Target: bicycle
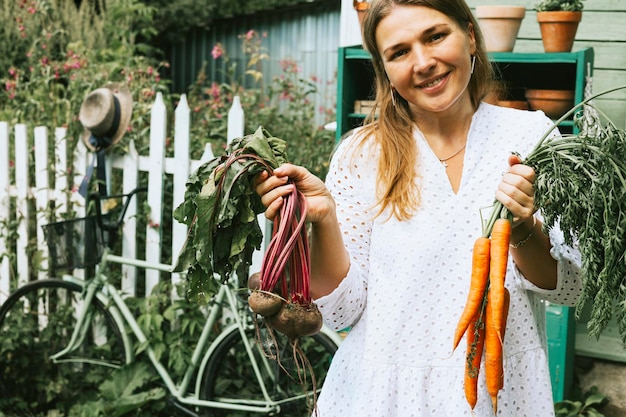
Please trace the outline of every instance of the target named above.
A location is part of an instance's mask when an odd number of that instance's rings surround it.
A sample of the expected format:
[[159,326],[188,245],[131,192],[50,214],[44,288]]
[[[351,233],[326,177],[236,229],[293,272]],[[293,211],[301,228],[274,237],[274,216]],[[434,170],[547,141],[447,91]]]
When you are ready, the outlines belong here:
[[[45,225],[51,261],[55,267],[94,267],[93,277],[85,280],[66,274],[61,277],[32,281],[14,291],[0,307],[0,335],[16,330],[20,332],[19,346],[14,346],[9,359],[0,356],[0,398],[10,398],[23,388],[29,397],[23,401],[44,404],[40,411],[46,415],[51,410],[65,411],[72,398],[56,398],[51,402],[47,400],[60,385],[80,380],[80,390],[93,390],[96,396],[98,387],[113,371],[134,362],[134,343],[140,343],[177,408],[192,416],[222,416],[259,414],[295,417],[310,415],[313,393],[310,385],[306,388],[294,381],[295,364],[290,361],[290,346],[285,338],[276,333],[276,338],[263,338],[266,331],[250,310],[232,280],[222,286],[206,308],[206,321],[183,377],[175,381],[165,366],[159,360],[150,342],[149,334],[144,334],[120,290],[110,282],[106,274],[111,263],[170,272],[173,266],[166,264],[149,264],[145,261],[114,255],[111,250],[131,199],[136,193],[146,190],[139,188],[128,194],[106,197],[126,199],[119,216],[104,215],[100,209],[100,201],[96,199],[96,215]],[[300,346],[315,370],[318,391],[321,386],[332,357],[342,339],[339,334],[324,326],[318,334],[301,339]],[[52,379],[41,392],[29,392],[36,385],[38,375]],[[77,242],[85,248],[83,255],[64,257]],[[224,324],[224,314],[230,318],[231,324]],[[268,356],[280,355],[280,363]],[[264,343],[258,343],[260,334]]]

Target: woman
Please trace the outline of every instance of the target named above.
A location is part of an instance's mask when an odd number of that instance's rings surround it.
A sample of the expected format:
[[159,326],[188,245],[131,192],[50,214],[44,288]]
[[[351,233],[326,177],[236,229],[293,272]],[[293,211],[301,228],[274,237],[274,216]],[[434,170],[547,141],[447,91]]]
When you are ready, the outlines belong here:
[[[541,113],[501,108],[481,102],[490,89],[491,71],[478,25],[463,0],[374,0],[364,21],[364,45],[371,53],[376,79],[376,102],[380,115],[342,141],[334,155],[325,185],[302,167],[287,165],[259,176],[257,190],[267,208],[266,216],[272,220],[282,204],[282,197],[295,186],[306,195],[312,229],[312,267],[311,290],[327,324],[337,329],[352,328],[336,355],[318,401],[319,417],[354,417],[425,416],[452,417],[472,415],[464,395],[465,347],[451,352],[453,333],[468,294],[473,241],[481,234],[481,210],[498,198],[513,216],[510,255],[506,281],[511,297],[504,350],[505,384],[498,397],[498,416],[543,417],[554,414],[539,299],[573,305],[579,292],[579,253],[566,245],[557,229],[545,235],[533,205],[534,169],[521,164],[511,151],[524,155],[553,123]],[[474,416],[494,416],[482,375]]]

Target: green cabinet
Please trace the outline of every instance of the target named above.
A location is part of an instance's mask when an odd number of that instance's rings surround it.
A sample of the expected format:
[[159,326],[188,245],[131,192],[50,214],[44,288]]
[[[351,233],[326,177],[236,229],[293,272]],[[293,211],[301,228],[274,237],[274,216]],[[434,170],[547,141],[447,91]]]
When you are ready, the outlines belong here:
[[[583,100],[586,76],[592,74],[593,68],[594,52],[591,47],[576,52],[566,53],[525,53],[505,52],[491,53],[490,58],[501,80],[512,94],[523,95],[524,89],[539,89],[574,90],[574,102],[578,103]],[[373,71],[370,60],[370,55],[361,46],[339,47],[337,106],[337,139],[351,129],[360,125],[367,114],[355,111],[355,100],[370,100],[374,99]],[[572,133],[573,125],[571,120],[563,123],[559,128],[565,133]]]
[[[579,103],[584,99],[587,76],[593,76],[594,51],[591,47],[574,52],[566,53],[525,53],[505,52],[491,53],[490,58],[500,79],[511,94],[523,96],[510,98],[524,100],[524,89],[541,89],[574,90],[574,102]],[[359,46],[339,48],[337,110],[337,141],[345,133],[361,124],[366,114],[355,111],[355,100],[372,100],[374,96],[373,72],[369,53]],[[575,351],[576,327],[573,308],[549,304],[546,313],[546,325],[549,361],[554,400],[560,401],[568,397],[573,379],[573,364]],[[564,133],[574,132],[575,128],[572,120],[565,120],[558,128]]]
[[337,141],[345,133],[361,124],[366,114],[355,112],[355,100],[369,100],[373,99],[374,90],[373,77],[374,79],[370,55],[360,46],[354,47],[340,47],[338,53],[339,58],[338,65],[338,72],[337,109],[336,113],[337,119],[337,126],[336,133]]

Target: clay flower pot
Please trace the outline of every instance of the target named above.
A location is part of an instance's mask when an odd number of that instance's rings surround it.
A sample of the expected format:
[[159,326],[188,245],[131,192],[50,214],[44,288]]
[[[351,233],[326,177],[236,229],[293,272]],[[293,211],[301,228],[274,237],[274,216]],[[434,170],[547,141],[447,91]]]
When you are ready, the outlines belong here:
[[533,89],[528,89],[526,92],[526,97],[531,110],[541,110],[549,117],[553,119],[558,119],[574,106],[574,90],[555,90]]
[[525,15],[525,8],[521,6],[491,5],[476,6],[476,14],[486,45],[487,52],[512,52],[520,28],[521,22]]
[[545,52],[571,52],[579,23],[582,17],[582,11],[541,11],[536,13],[538,24],[539,22]]
[[370,4],[370,0],[353,0],[353,7],[356,11],[358,17],[359,25],[362,31],[362,26],[363,20],[369,8]]

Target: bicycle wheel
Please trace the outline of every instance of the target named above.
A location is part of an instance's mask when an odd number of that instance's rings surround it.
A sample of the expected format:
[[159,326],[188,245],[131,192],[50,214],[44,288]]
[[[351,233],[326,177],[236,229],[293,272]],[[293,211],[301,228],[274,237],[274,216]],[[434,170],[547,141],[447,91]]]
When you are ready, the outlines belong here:
[[[299,383],[298,371],[294,358],[293,349],[286,337],[277,332],[273,332],[274,338],[269,337],[267,329],[260,329],[260,335],[265,347],[261,348],[256,338],[256,332],[254,328],[246,330],[246,335],[252,346],[257,361],[260,365],[263,380],[272,400],[281,402],[279,415],[287,417],[310,417],[314,395],[311,374],[306,370],[306,384]],[[235,328],[225,337],[209,360],[202,381],[200,399],[239,404],[248,402],[263,403],[264,399],[261,389],[247,355],[239,330]],[[319,333],[313,336],[300,338],[299,345],[306,358],[311,364],[318,394],[322,385],[334,354],[337,349],[336,343],[326,335]],[[211,408],[203,412],[206,417],[236,417],[251,416],[250,412]],[[279,355],[280,365],[277,360],[267,358],[263,353],[263,349]],[[261,365],[263,360],[267,361],[269,368]]]
[[97,398],[99,384],[117,367],[125,363],[125,351],[120,331],[108,310],[97,299],[92,303],[90,311],[91,320],[83,342],[76,351],[68,354],[61,363],[54,363],[50,357],[67,346],[76,323],[77,313],[81,300],[82,286],[58,279],[45,279],[31,282],[16,290],[0,308],[0,411],[12,416],[23,415],[33,416],[50,415],[48,411],[57,410],[63,415],[75,404]]

